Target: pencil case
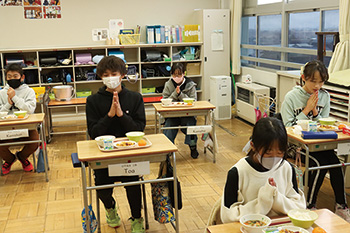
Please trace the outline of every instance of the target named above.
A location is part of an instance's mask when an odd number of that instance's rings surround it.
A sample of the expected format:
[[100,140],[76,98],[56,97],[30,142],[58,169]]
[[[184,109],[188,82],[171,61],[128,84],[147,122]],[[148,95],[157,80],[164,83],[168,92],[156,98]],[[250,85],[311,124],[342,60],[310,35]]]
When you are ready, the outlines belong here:
[[338,134],[334,131],[324,131],[316,132],[306,131],[302,131],[302,133],[301,137],[304,139],[336,139],[338,138]]

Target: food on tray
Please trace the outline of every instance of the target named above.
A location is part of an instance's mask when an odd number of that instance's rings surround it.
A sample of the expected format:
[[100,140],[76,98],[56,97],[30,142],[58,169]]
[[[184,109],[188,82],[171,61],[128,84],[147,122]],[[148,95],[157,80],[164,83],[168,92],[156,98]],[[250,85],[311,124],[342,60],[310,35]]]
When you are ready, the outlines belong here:
[[283,230],[279,230],[279,233],[301,233],[301,231],[294,231],[286,229],[281,229]]
[[326,232],[323,228],[319,227],[315,227],[312,232],[313,233],[326,233]]
[[136,142],[132,141],[118,141],[120,142],[116,142],[116,146],[119,147],[130,147],[136,145]]
[[5,116],[2,118],[8,120],[17,119],[17,116],[15,115],[8,115],[6,116]]
[[343,130],[341,129],[348,127],[344,124],[340,124],[339,126],[338,124],[338,129],[341,130]]
[[329,125],[319,125],[318,129],[320,130],[327,131],[335,130],[339,130],[337,126]]
[[246,225],[251,226],[265,226],[266,224],[266,223],[260,220],[249,220],[243,223]]
[[138,143],[139,146],[146,146],[147,144],[147,142],[143,139],[141,139]]

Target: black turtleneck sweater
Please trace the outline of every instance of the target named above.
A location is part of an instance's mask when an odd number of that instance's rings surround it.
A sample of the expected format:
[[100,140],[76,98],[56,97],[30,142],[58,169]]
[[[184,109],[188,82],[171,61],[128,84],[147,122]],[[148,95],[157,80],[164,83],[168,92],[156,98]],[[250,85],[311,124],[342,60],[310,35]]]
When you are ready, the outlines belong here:
[[146,119],[143,99],[140,93],[131,91],[123,87],[121,92],[118,93],[120,105],[124,113],[122,117],[115,116],[111,118],[107,115],[110,109],[112,103],[113,95],[111,92],[106,91],[106,86],[104,86],[99,89],[98,93],[92,95],[87,98],[86,109],[86,113],[88,132],[91,138],[93,139],[99,136],[106,135],[113,135],[117,137],[125,137],[125,133],[132,131],[143,131],[145,127]]

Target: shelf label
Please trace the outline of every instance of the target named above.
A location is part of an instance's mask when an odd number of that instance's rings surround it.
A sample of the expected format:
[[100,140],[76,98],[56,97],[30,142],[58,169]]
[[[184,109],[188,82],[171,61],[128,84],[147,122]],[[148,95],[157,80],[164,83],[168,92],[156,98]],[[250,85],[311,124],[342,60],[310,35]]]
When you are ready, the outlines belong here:
[[346,155],[350,154],[350,143],[338,143],[337,148],[337,155]]
[[17,53],[22,53],[22,50],[18,50]]
[[13,139],[23,137],[28,137],[28,129],[17,129],[19,130],[4,131],[0,131],[0,139],[2,140]]
[[150,174],[150,165],[149,161],[143,161],[145,162],[130,163],[120,164],[116,164],[108,165],[109,176],[126,176],[145,175]]
[[87,50],[92,50],[92,48],[90,47],[88,47]]
[[124,46],[120,46],[120,48],[124,48]]

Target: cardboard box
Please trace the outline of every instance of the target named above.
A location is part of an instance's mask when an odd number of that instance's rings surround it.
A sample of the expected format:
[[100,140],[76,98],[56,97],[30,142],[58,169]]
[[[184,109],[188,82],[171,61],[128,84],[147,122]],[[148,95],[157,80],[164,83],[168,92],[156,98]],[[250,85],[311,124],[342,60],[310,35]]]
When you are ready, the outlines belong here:
[[186,76],[187,75],[200,75],[201,69],[201,64],[199,63],[188,63],[186,68],[187,72]]

